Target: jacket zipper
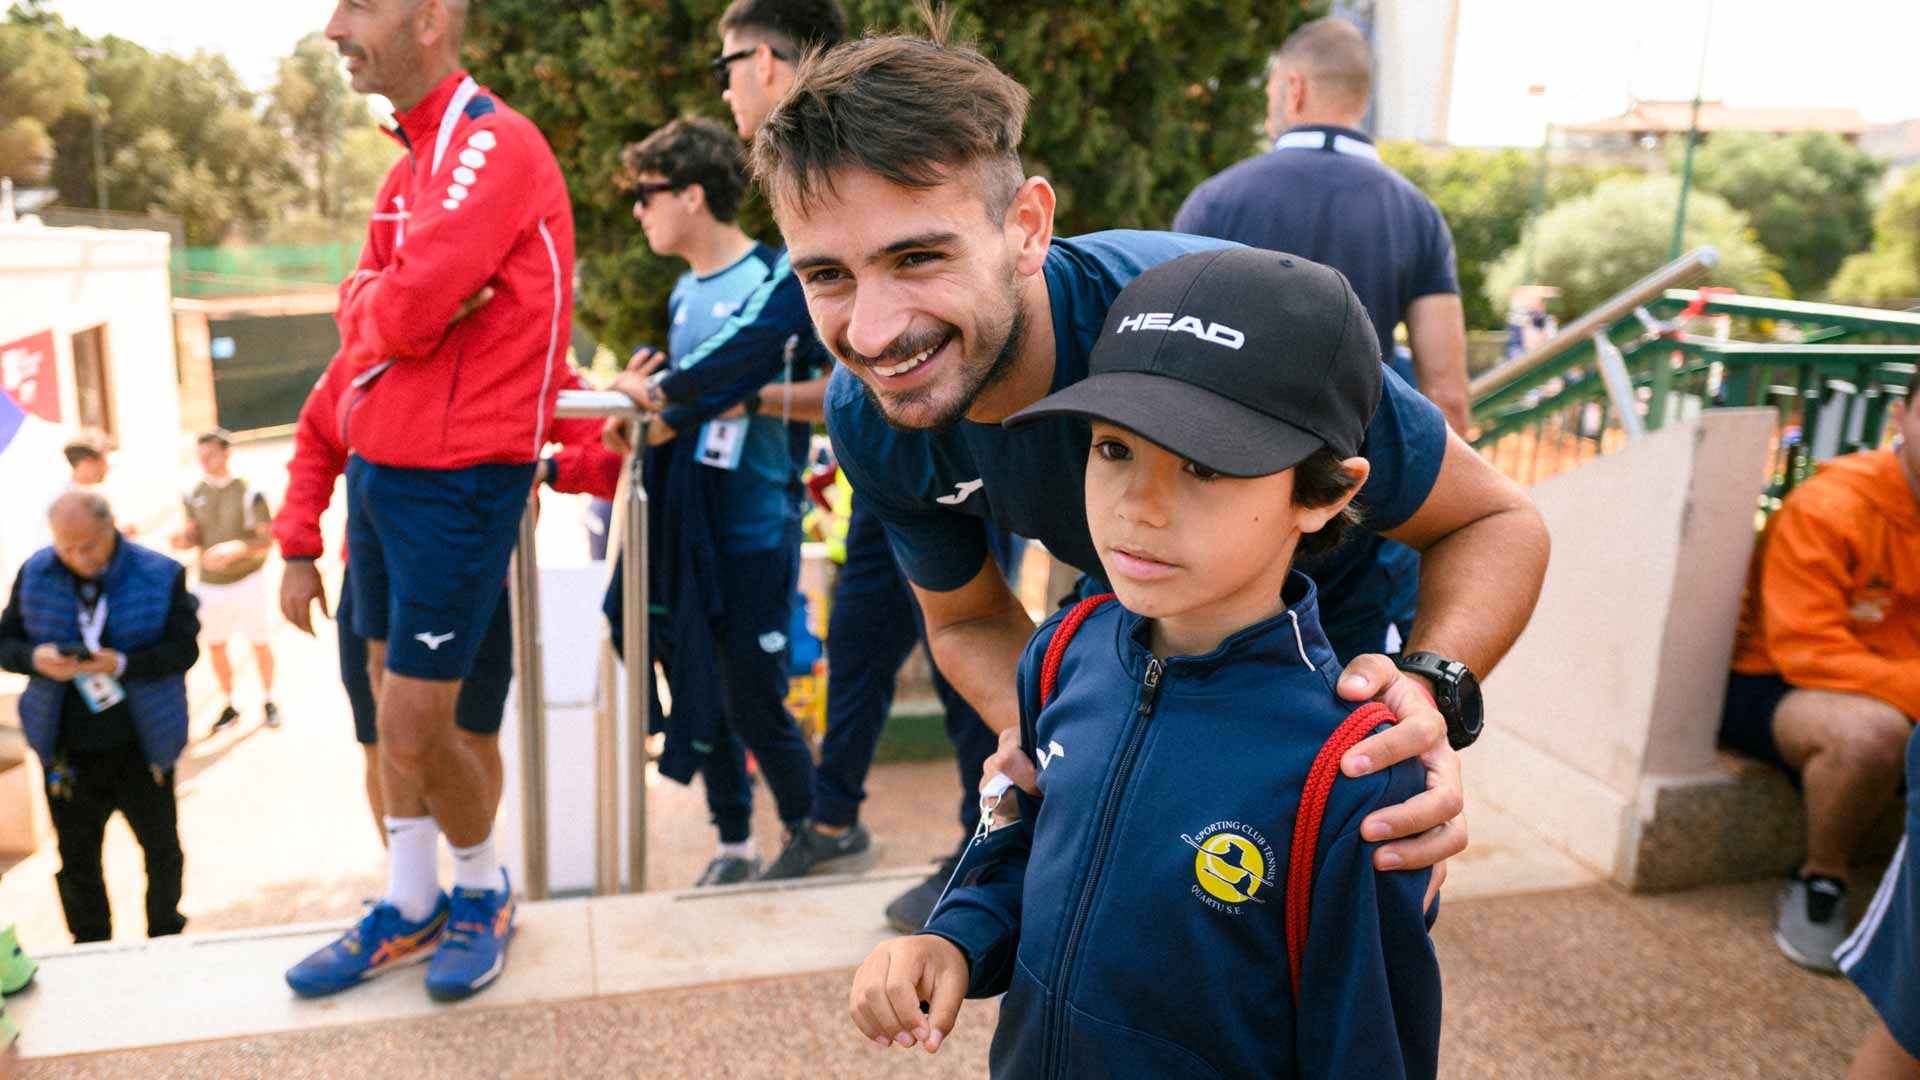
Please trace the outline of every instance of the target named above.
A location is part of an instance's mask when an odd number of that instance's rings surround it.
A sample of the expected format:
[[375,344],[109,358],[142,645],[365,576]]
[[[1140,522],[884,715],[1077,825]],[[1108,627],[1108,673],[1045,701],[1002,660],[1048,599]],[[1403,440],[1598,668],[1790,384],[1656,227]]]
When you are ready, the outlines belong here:
[[1165,666],[1159,658],[1150,656],[1124,751],[1103,807],[1101,824],[1093,849],[1092,860],[1069,931],[1065,949],[1054,980],[1054,1000],[1048,1032],[1048,1075],[1064,1076],[1065,1028],[1068,988],[1080,938],[1102,875],[1121,800],[1125,793],[1160,687]]
[[341,422],[341,442],[351,453],[350,427],[354,413],[367,393],[367,386],[355,386],[353,398],[348,405]]

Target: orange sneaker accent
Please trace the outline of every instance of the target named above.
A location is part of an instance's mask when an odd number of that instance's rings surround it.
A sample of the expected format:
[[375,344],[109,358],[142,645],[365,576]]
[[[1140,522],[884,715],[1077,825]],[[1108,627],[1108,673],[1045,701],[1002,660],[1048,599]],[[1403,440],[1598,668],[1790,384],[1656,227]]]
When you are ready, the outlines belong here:
[[370,959],[370,966],[376,968],[419,951],[438,934],[445,921],[445,913],[413,933],[392,938],[381,943]]

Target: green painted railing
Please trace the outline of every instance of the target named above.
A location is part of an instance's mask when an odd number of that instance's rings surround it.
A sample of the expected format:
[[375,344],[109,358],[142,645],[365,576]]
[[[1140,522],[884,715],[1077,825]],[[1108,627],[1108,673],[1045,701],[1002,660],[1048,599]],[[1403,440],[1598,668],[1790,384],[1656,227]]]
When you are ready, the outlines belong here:
[[[1840,453],[1882,445],[1889,403],[1904,396],[1920,364],[1920,314],[1748,296],[1719,290],[1664,289],[1653,293],[1642,284],[1602,306],[1606,319],[1583,319],[1576,335],[1563,333],[1534,352],[1474,380],[1474,446],[1522,483],[1536,483],[1624,445],[1644,431],[1715,408],[1765,406],[1778,412],[1770,503],[1800,482],[1814,463]],[[1697,252],[1660,272],[1669,273],[1691,260],[1711,267],[1711,252]]]
[[225,247],[175,248],[172,257],[173,288],[175,296],[202,298],[267,295],[332,289],[354,271],[361,249],[357,242],[294,245],[256,245]]

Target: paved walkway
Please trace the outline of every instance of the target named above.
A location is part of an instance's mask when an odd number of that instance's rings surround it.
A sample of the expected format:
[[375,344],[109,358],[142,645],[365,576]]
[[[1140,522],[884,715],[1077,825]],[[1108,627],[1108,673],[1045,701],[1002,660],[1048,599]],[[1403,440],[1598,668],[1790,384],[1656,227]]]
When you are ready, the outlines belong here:
[[[1869,1009],[1847,983],[1802,972],[1777,956],[1768,934],[1771,886],[1756,883],[1658,898],[1630,897],[1606,886],[1448,903],[1435,933],[1447,988],[1441,1076],[1449,1078],[1801,1078],[1838,1076],[1870,1022]],[[996,1003],[969,1002],[954,1036],[938,1056],[878,1050],[861,1040],[844,1018],[849,969],[730,982],[720,970],[710,985],[500,1008],[507,982],[462,1006],[396,1022],[365,1019],[372,1002],[338,998],[342,1026],[77,1058],[29,1060],[24,1077],[111,1080],[157,1077],[231,1078],[608,1077],[977,1077],[983,1074]],[[169,1003],[152,1012],[229,1008],[218,992]],[[541,953],[524,948],[509,980],[547,983],[530,962]],[[597,942],[603,980],[621,966],[621,951]],[[354,993],[399,1002],[396,989],[377,985]],[[630,974],[646,978],[640,947]],[[1217,988],[1194,987],[1196,1004]]]
[[[342,922],[382,888],[382,857],[361,789],[361,754],[352,741],[329,635],[315,641],[282,626],[276,637],[285,728],[260,730],[243,660],[241,706],[250,713],[235,730],[195,742],[179,768],[189,934],[155,948],[191,977],[165,995],[112,960],[113,949],[137,948],[142,877],[138,848],[117,820],[108,835],[107,872],[118,923],[115,945],[60,954],[67,937],[51,882],[57,859],[49,845],[0,876],[0,917],[18,924],[28,949],[50,957],[41,986],[17,1001],[31,1077],[473,1077],[982,1075],[994,1004],[970,1004],[960,1031],[937,1058],[876,1051],[859,1041],[843,1018],[848,971],[880,929],[879,906],[954,842],[957,789],[950,764],[895,765],[875,770],[867,818],[885,846],[878,878],[839,890],[828,930],[793,913],[808,907],[735,897],[706,907],[720,922],[673,923],[698,908],[670,895],[546,906],[527,923],[506,982],[453,1011],[431,1007],[404,976],[323,1005],[294,1010],[276,979],[304,924]],[[1474,847],[1455,864],[1436,937],[1448,985],[1444,1076],[1800,1077],[1838,1075],[1870,1017],[1849,984],[1805,974],[1779,958],[1769,939],[1771,885],[1731,887],[1657,898],[1630,897],[1604,886],[1494,806],[1470,806]],[[690,884],[711,852],[712,836],[699,790],[661,782],[652,786],[650,880],[666,890]],[[542,523],[543,551],[582,543],[575,515],[552,502]],[[245,449],[240,468],[266,486],[284,464],[284,446]],[[198,738],[219,707],[204,669],[193,676]],[[196,1039],[184,1045],[73,1057],[46,1055],[147,1040]],[[778,832],[763,792],[756,829],[770,848]],[[257,1027],[249,1008],[285,1014]],[[753,927],[744,940],[723,932],[731,924]]]

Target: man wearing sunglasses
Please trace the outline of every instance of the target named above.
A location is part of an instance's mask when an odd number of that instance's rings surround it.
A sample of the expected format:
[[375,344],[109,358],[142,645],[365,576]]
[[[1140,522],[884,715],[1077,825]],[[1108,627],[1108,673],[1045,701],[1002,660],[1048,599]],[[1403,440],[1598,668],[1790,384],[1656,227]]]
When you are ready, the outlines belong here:
[[[767,880],[848,871],[872,864],[872,837],[858,819],[867,774],[891,705],[896,673],[925,634],[909,588],[879,523],[856,493],[827,641],[831,665],[827,733],[821,749],[810,823],[790,835],[781,853],[760,876]],[[756,397],[762,414],[782,409],[795,420],[822,421],[826,378],[782,384],[784,342],[793,338],[809,349],[820,348],[800,290],[782,254],[769,278],[732,319],[688,358],[681,370],[666,372],[663,355],[644,351],[614,386],[662,415],[649,434],[656,443]],[[793,83],[797,67],[807,50],[831,48],[847,37],[847,20],[838,0],[734,0],[720,19],[721,50],[710,65],[742,137],[750,140]],[[935,680],[960,769],[962,832],[972,832],[982,763],[995,749],[995,738],[977,714],[935,671]],[[888,920],[904,930],[917,930],[938,894],[950,865],[888,905]],[[995,536],[995,554],[1009,575],[1017,569],[1016,538]],[[634,192],[643,201],[662,191],[641,188]],[[619,446],[619,426],[609,425],[609,438]]]

